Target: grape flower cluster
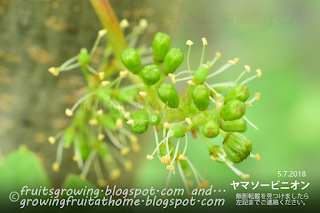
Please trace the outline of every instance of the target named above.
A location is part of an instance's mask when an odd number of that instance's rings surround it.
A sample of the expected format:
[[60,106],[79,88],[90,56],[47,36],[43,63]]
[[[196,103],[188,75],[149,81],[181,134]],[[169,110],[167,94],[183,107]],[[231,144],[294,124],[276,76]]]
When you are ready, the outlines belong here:
[[[202,38],[203,47],[200,62],[192,71],[190,64],[190,54],[193,43],[190,39],[186,43],[189,47],[186,59],[188,70],[177,71],[185,58],[181,48],[171,47],[171,37],[165,33],[159,32],[155,34],[151,49],[143,46],[136,47],[138,39],[147,27],[147,21],[143,19],[139,23],[127,37],[129,47],[121,52],[121,64],[112,61],[112,47],[107,47],[105,53],[107,68],[97,70],[91,66],[91,60],[101,40],[107,32],[106,30],[99,31],[97,39],[91,51],[83,48],[78,55],[70,59],[60,66],[50,68],[49,72],[56,76],[63,72],[73,70],[80,67],[88,84],[83,90],[84,95],[72,107],[65,110],[65,115],[74,117],[71,125],[54,136],[47,138],[52,145],[60,138],[57,150],[57,159],[53,166],[54,171],[58,171],[61,165],[63,149],[74,145],[74,159],[81,170],[80,178],[85,179],[92,165],[97,176],[97,184],[102,187],[108,184],[102,170],[106,170],[111,180],[115,180],[121,173],[121,167],[128,171],[132,168],[132,162],[125,157],[131,150],[138,152],[141,148],[138,142],[138,135],[145,133],[150,127],[154,134],[155,147],[153,152],[145,157],[149,160],[157,159],[169,169],[167,187],[172,174],[179,173],[188,192],[192,181],[186,178],[193,174],[198,188],[207,188],[209,184],[195,167],[187,156],[188,148],[188,140],[190,136],[194,138],[200,137],[206,146],[208,159],[224,163],[233,170],[236,174],[245,179],[250,177],[236,168],[233,164],[241,162],[248,157],[260,159],[259,154],[252,154],[252,142],[242,134],[247,128],[247,123],[257,130],[257,127],[244,116],[246,109],[252,107],[253,102],[260,99],[260,93],[255,93],[251,99],[247,83],[257,77],[261,77],[262,73],[258,68],[255,74],[240,83],[242,76],[251,72],[251,68],[246,64],[236,81],[217,83],[209,83],[215,76],[225,71],[231,66],[235,66],[239,60],[238,58],[229,61],[221,67],[215,70],[213,65],[222,55],[217,51],[212,60],[204,63],[205,48],[208,44],[206,38]],[[174,86],[178,82],[184,82],[187,87],[180,95]],[[215,145],[209,140],[220,135],[224,138],[221,146]],[[120,26],[123,30],[130,25],[125,19],[120,22]],[[121,70],[116,78],[107,74],[112,70]],[[131,85],[123,84],[123,79],[128,77],[135,82]],[[165,78],[170,78],[172,83],[164,83]]]

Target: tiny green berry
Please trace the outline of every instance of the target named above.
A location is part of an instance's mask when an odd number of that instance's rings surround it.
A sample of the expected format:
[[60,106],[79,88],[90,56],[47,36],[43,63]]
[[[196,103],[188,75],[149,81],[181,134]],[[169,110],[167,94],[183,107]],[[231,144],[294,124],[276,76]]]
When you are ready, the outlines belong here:
[[174,87],[173,85],[165,83],[161,84],[157,91],[158,95],[158,96],[162,102],[166,104],[170,107],[173,108],[177,108],[179,104],[179,97],[178,93]]
[[148,114],[147,112],[143,110],[139,110],[134,114],[132,116],[133,121],[134,119],[134,124],[130,125],[131,129],[134,133],[141,134],[147,131],[148,127]]
[[194,80],[196,84],[202,84],[204,83],[206,79],[208,74],[208,70],[209,68],[207,64],[202,64],[202,66],[198,69],[195,71],[194,76]]
[[251,141],[240,133],[236,132],[232,132],[227,135],[223,142],[223,148],[227,156],[232,162],[237,163],[241,162],[249,156],[252,149],[252,145]]
[[90,62],[90,56],[86,48],[82,48],[80,51],[80,53],[78,55],[78,62],[83,66],[88,65]]
[[225,120],[230,120],[228,121],[239,119],[245,114],[245,104],[242,102],[238,100],[232,100],[228,102],[227,102],[222,108],[220,112],[220,116]]
[[184,137],[186,129],[185,128],[183,125],[180,124],[178,125],[173,126],[171,130],[173,134],[172,137],[177,138],[179,138]]
[[197,85],[193,91],[192,96],[193,101],[196,107],[201,111],[203,111],[207,109],[210,104],[210,100],[209,98],[210,92],[208,88],[203,85]]
[[182,49],[176,48],[171,48],[167,54],[166,54],[163,65],[163,73],[167,75],[170,73],[174,73],[181,64],[184,58],[184,56],[181,50]]
[[171,40],[170,36],[165,33],[157,32],[153,40],[153,45],[152,45],[154,61],[157,63],[161,63],[164,61],[166,54],[167,54],[170,47],[170,44]]
[[219,135],[220,126],[218,122],[212,119],[213,120],[210,120],[203,124],[202,131],[204,135],[208,138],[213,138],[217,136],[218,135]]
[[114,117],[109,116],[105,118],[103,122],[103,124],[104,128],[112,130],[115,130],[117,128],[116,125],[116,118]]
[[158,67],[154,64],[150,64],[152,65],[146,65],[141,71],[141,75],[142,79],[146,85],[153,85],[159,81],[161,76],[161,72]]
[[158,125],[160,123],[161,119],[160,115],[157,113],[151,113],[149,116],[149,123],[152,125]]
[[228,101],[235,100],[235,99],[240,101],[244,102],[248,99],[249,95],[249,92],[248,87],[240,84],[231,89],[225,97],[225,98],[224,102],[227,103]]
[[139,55],[138,55],[137,51],[133,48],[128,48],[124,50],[123,50],[121,54],[121,60],[124,66],[130,71],[134,74],[136,74],[140,73],[142,66]]
[[243,118],[241,118],[236,120],[230,121],[226,121],[222,119],[219,120],[220,126],[221,129],[225,131],[232,132],[242,132],[246,131],[247,128],[245,119]]

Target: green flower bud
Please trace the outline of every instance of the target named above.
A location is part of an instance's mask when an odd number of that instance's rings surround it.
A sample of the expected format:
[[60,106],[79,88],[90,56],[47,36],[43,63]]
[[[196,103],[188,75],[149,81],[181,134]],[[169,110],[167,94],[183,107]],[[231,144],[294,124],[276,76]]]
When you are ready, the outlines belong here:
[[153,45],[152,45],[154,61],[157,63],[161,63],[164,61],[166,54],[167,54],[170,47],[171,37],[164,33],[158,32],[155,36],[153,40]]
[[208,138],[213,138],[220,134],[219,133],[220,126],[218,122],[212,119],[213,120],[210,120],[203,124],[202,131],[204,135]]
[[219,120],[220,126],[221,129],[225,131],[232,132],[243,132],[245,131],[247,127],[246,126],[246,122],[244,118],[241,118],[236,120],[230,121],[226,121],[222,119]]
[[117,98],[119,101],[126,102],[133,102],[131,101],[136,100],[137,95],[138,97],[139,91],[135,89],[129,89],[131,90],[127,89],[129,90],[120,90],[117,94]]
[[134,133],[141,134],[148,130],[148,114],[147,112],[143,110],[139,110],[134,114],[132,116],[133,121],[134,119],[134,124],[130,125],[131,129]]
[[231,89],[229,93],[225,96],[225,98],[224,102],[226,103],[232,100],[238,100],[244,102],[248,99],[249,95],[249,92],[248,87],[240,84]]
[[142,69],[141,74],[142,79],[146,85],[153,85],[159,81],[161,76],[161,72],[157,66],[153,64],[149,65],[147,65]]
[[176,48],[171,48],[167,54],[166,54],[163,65],[163,73],[167,75],[176,71],[179,66],[180,66],[184,58],[184,56],[181,50],[182,49]]
[[114,117],[109,116],[105,118],[103,122],[103,124],[104,128],[112,130],[116,130],[116,118]]
[[251,141],[240,133],[236,132],[233,132],[228,134],[223,142],[223,148],[227,156],[232,162],[237,163],[241,162],[249,156],[252,149],[252,145]]
[[80,53],[78,55],[78,61],[82,66],[87,65],[90,63],[90,56],[86,48],[82,48],[80,51]]
[[149,116],[149,123],[152,125],[158,125],[160,123],[161,119],[160,115],[156,113],[151,113]]
[[69,148],[72,143],[74,142],[75,136],[75,129],[71,127],[69,128],[65,131],[63,136],[64,140],[64,146],[65,148]]
[[230,120],[228,121],[239,119],[245,114],[245,104],[242,102],[238,100],[232,100],[228,102],[227,102],[222,108],[220,112],[220,116],[225,120]]
[[209,97],[210,93],[208,88],[203,85],[197,85],[193,91],[192,95],[193,101],[196,107],[201,111],[203,111],[207,109],[210,104],[210,100]]
[[200,68],[195,71],[194,76],[194,80],[196,84],[203,84],[205,81],[207,77],[208,73],[208,69],[209,69],[208,65],[204,64],[202,64],[202,66]]
[[179,124],[180,125],[176,125],[171,128],[172,133],[173,133],[172,137],[177,138],[179,138],[184,137],[186,129],[185,128],[183,125]]
[[161,101],[168,105],[169,107],[173,108],[177,108],[179,104],[179,96],[175,88],[170,84],[164,83],[162,84],[161,84],[157,91],[159,97]]
[[137,52],[134,48],[128,48],[124,50],[123,50],[121,54],[121,60],[124,66],[130,71],[134,74],[139,74],[142,68],[142,67],[141,63],[140,58]]

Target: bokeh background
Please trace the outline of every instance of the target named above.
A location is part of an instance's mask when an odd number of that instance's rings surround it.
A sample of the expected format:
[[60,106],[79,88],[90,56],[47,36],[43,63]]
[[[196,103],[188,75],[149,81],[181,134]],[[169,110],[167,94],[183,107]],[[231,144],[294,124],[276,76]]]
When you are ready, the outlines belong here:
[[[261,130],[257,131],[249,126],[245,134],[253,143],[253,153],[260,153],[261,161],[248,159],[236,166],[243,172],[250,174],[249,182],[271,183],[271,181],[303,181],[311,184],[305,191],[311,196],[304,207],[290,207],[292,211],[301,211],[305,208],[311,208],[316,204],[317,192],[320,188],[319,178],[320,106],[320,80],[319,67],[320,29],[319,1],[286,0],[282,1],[270,0],[255,1],[251,0],[199,1],[141,1],[110,1],[114,6],[119,19],[127,18],[134,24],[141,18],[147,18],[151,29],[140,43],[150,44],[154,32],[159,30],[168,32],[173,38],[173,45],[179,47],[186,53],[188,48],[184,43],[190,38],[193,42],[190,65],[194,68],[199,63],[202,45],[201,38],[206,36],[208,43],[204,61],[211,60],[215,52],[220,51],[223,57],[213,67],[218,68],[228,60],[236,57],[240,58],[239,63],[215,78],[212,82],[232,81],[242,72],[244,64],[249,64],[253,71],[259,68],[263,71],[262,77],[248,83],[251,94],[261,91],[261,100],[254,103],[252,108],[247,110],[246,116]],[[18,148],[21,144],[25,144],[41,158],[50,179],[56,185],[61,184],[67,172],[78,172],[74,164],[67,159],[61,174],[53,173],[51,169],[56,149],[45,142],[47,137],[69,123],[64,116],[64,110],[74,98],[73,90],[82,85],[80,75],[72,74],[56,78],[47,73],[47,68],[59,64],[76,54],[81,47],[90,47],[94,41],[97,32],[101,27],[88,1],[44,1],[0,0],[0,91],[1,95],[0,126],[0,146],[3,156]],[[260,187],[254,191],[240,189],[235,191],[230,184],[233,180],[243,181],[224,164],[213,162],[207,167],[209,160],[206,149],[202,140],[190,140],[187,155],[202,174],[206,170],[205,176],[215,189],[225,189],[226,193],[213,195],[226,198],[226,208],[235,208],[235,193],[260,192],[274,192],[269,188]],[[142,188],[156,187],[164,188],[168,172],[163,165],[156,161],[147,161],[144,157],[154,149],[153,136],[144,137],[143,150],[132,157],[137,165],[132,173],[123,175],[120,182],[126,186]],[[307,177],[286,178],[278,176],[278,171],[306,171]],[[171,180],[169,187],[183,187],[180,175],[174,175]],[[282,207],[256,207],[257,210],[278,211]],[[216,144],[222,144],[222,137],[212,140]],[[249,211],[255,207],[240,207],[240,210]],[[180,90],[184,89],[185,84],[178,84]],[[187,68],[185,63],[180,70]]]

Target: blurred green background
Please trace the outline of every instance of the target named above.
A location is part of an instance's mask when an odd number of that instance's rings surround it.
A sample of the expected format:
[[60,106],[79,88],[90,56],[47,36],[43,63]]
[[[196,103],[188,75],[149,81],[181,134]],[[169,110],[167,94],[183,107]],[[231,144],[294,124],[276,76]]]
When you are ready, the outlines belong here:
[[[213,59],[215,51],[223,54],[212,69],[217,69],[229,60],[236,57],[240,58],[239,63],[213,79],[211,83],[235,80],[243,70],[243,66],[249,64],[253,72],[260,67],[263,73],[262,77],[248,83],[251,94],[261,91],[261,100],[254,103],[252,108],[248,109],[246,115],[260,130],[258,131],[249,126],[245,134],[253,143],[253,153],[259,153],[262,158],[259,162],[251,158],[235,166],[245,173],[250,174],[250,182],[270,183],[272,181],[302,181],[311,183],[306,192],[311,195],[307,205],[316,204],[317,192],[320,187],[318,180],[320,176],[319,166],[320,118],[320,84],[319,61],[320,35],[320,1],[284,0],[238,1],[234,0],[216,1],[203,0],[197,1],[157,1],[153,0],[129,1],[110,1],[120,19],[127,18],[135,23],[141,18],[148,18],[150,29],[147,39],[141,39],[140,42],[150,44],[154,30],[167,31],[173,38],[173,45],[181,48],[186,54],[188,49],[185,43],[189,39],[194,42],[191,53],[191,66],[193,70],[199,63],[202,45],[201,38],[206,36],[208,43],[206,50],[205,61]],[[46,136],[57,132],[53,118],[63,123],[65,118],[64,109],[71,104],[60,101],[61,95],[70,94],[75,87],[57,87],[58,80],[47,74],[47,68],[61,63],[78,52],[81,47],[90,47],[94,41],[97,32],[101,27],[88,1],[27,1],[17,0],[9,1],[1,0],[0,15],[1,26],[0,45],[2,51],[19,56],[23,63],[13,65],[1,58],[2,75],[7,67],[13,71],[8,74],[13,80],[12,84],[7,84],[5,78],[1,76],[1,94],[15,94],[19,104],[13,104],[12,111],[1,110],[1,130],[9,130],[1,135],[0,143],[4,156],[24,143],[40,157],[51,181],[56,186],[62,183],[67,172],[78,172],[74,163],[69,161],[64,165],[63,174],[52,173],[51,166],[54,161],[56,149],[46,143]],[[230,184],[233,180],[243,181],[224,164],[213,162],[205,169],[210,159],[202,140],[190,140],[187,156],[202,174],[206,169],[205,178],[217,189],[228,190],[225,194],[216,196],[228,197],[226,206],[235,207],[235,194],[241,192],[252,192],[248,190],[233,190]],[[142,188],[164,188],[168,172],[159,161],[146,161],[145,156],[153,151],[155,144],[152,134],[144,138],[143,150],[138,154],[132,156],[137,165],[132,173],[123,175],[118,183],[126,186]],[[306,171],[307,177],[288,178],[278,177],[278,171]],[[172,177],[169,188],[183,187],[181,179],[178,174]],[[147,17],[134,8],[146,8],[152,9]],[[273,192],[269,189],[260,188],[253,192]],[[221,145],[222,141],[221,137],[211,141]],[[181,92],[185,88],[185,84],[177,84]],[[16,125],[9,125],[12,118]],[[57,25],[51,24],[53,18]],[[187,67],[185,62],[181,70]],[[36,51],[36,56],[31,51]],[[39,46],[40,50],[33,46]],[[243,79],[250,75],[246,74]]]

